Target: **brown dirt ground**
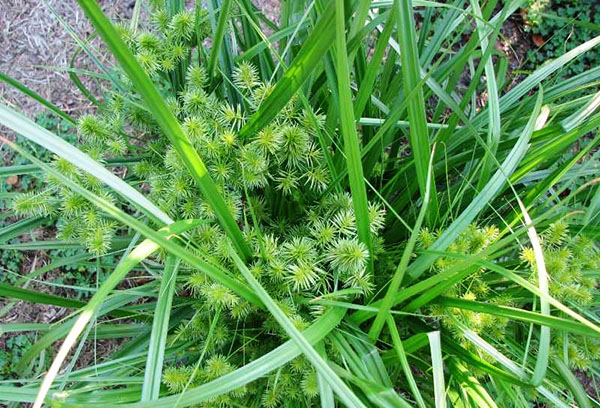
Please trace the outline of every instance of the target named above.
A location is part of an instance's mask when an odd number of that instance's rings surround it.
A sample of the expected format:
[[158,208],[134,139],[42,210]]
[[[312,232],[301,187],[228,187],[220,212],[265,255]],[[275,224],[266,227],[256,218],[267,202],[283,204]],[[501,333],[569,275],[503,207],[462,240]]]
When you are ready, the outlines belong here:
[[[76,46],[74,41],[51,11],[50,7],[79,34],[83,36],[91,32],[90,26],[75,0],[49,0],[45,2],[34,0],[0,0],[0,47],[3,51],[0,55],[0,71],[18,80],[64,110],[75,115],[81,111],[89,108],[89,104],[85,98],[71,82],[67,73],[50,67],[67,68]],[[23,97],[20,93],[3,83],[0,83],[0,99],[23,110],[30,117],[44,110],[36,102]],[[101,1],[104,11],[109,15],[115,17],[130,17],[134,2],[129,0],[120,2]]]

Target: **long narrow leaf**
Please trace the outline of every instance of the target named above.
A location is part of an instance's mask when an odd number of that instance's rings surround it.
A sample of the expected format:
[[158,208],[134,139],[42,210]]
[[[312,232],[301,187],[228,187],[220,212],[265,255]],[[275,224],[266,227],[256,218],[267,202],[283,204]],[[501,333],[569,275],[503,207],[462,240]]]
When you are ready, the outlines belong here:
[[335,39],[335,32],[332,28],[334,22],[335,8],[330,4],[324,11],[310,35],[284,75],[280,78],[271,94],[266,99],[246,124],[240,131],[241,137],[248,137],[255,134],[272,121],[285,105],[289,102],[296,92],[322,60]]
[[147,401],[155,399],[159,396],[164,358],[172,303],[174,294],[176,287],[176,280],[179,263],[174,256],[169,255],[166,260],[153,319],[153,324],[145,372],[141,401]]
[[337,78],[339,92],[340,120],[341,131],[344,141],[344,147],[347,163],[349,180],[359,239],[368,249],[371,256],[369,257],[370,271],[373,271],[373,251],[369,221],[368,205],[361,158],[352,102],[349,79],[350,78],[349,67],[346,45],[344,4],[344,0],[336,0],[335,15]]
[[223,228],[231,238],[237,250],[246,262],[251,258],[252,252],[245,240],[240,229],[211,177],[205,165],[194,148],[174,115],[168,107],[166,103],[133,55],[121,38],[112,23],[108,20],[94,0],[77,0],[102,38],[147,104],[156,121],[173,145],[200,189],[204,197],[213,210]]
[[[412,7],[412,0],[395,0],[399,42],[401,50],[401,54],[404,89],[406,95],[410,95],[408,103],[408,108],[410,127],[410,142],[421,195],[425,197],[428,181],[428,167],[432,153],[430,145],[425,106],[425,102],[421,82],[417,42]],[[434,224],[437,217],[437,196],[435,184],[431,185],[431,207],[427,218],[429,224]]]

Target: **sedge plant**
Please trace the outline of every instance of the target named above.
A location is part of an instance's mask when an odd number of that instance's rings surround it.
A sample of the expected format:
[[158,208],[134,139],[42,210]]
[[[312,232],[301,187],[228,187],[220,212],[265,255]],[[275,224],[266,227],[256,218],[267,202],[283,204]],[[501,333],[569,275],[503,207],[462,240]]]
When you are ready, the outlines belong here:
[[[597,314],[599,251],[598,125],[597,67],[565,80],[562,70],[600,43],[598,36],[549,61],[516,84],[512,82],[507,55],[498,51],[502,25],[525,1],[453,1],[445,3],[398,0],[372,2],[326,0],[281,2],[278,21],[269,20],[251,0],[213,0],[191,4],[177,0],[138,2],[132,21],[109,21],[94,0],[77,1],[107,48],[96,49],[62,22],[79,46],[69,69],[75,85],[96,105],[95,113],[74,118],[4,73],[0,78],[75,126],[78,138],[70,143],[4,105],[0,105],[0,124],[30,141],[1,140],[30,164],[2,167],[0,177],[33,175],[39,178],[33,189],[11,195],[6,214],[17,221],[0,228],[1,251],[46,251],[68,247],[78,252],[68,256],[54,256],[47,265],[0,286],[1,297],[68,308],[68,317],[54,324],[0,323],[2,333],[32,332],[36,339],[0,383],[0,399],[9,406],[27,403],[59,407],[123,406],[128,407],[418,407],[587,406],[596,404],[593,390],[600,358],[600,327]],[[96,274],[96,287],[73,287],[84,294],[77,300],[27,288],[30,281],[54,287],[44,274],[67,266]],[[99,338],[121,338],[114,350],[84,367],[76,362]],[[53,234],[46,240],[24,239],[41,225]],[[91,58],[97,72],[76,69],[79,58]],[[86,88],[83,74],[98,82],[98,95]],[[30,145],[39,145],[53,156],[40,156]]]

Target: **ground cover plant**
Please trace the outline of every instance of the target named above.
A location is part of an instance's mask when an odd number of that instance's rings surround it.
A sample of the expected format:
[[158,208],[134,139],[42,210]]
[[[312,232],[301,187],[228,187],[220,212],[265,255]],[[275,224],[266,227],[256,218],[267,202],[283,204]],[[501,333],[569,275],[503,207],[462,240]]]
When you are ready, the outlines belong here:
[[[216,407],[418,407],[591,406],[597,404],[595,384],[600,348],[597,308],[599,266],[598,108],[600,94],[595,94],[600,69],[593,67],[565,80],[563,67],[596,50],[600,37],[593,38],[541,66],[519,83],[512,83],[506,55],[496,49],[502,23],[525,6],[526,1],[456,1],[445,3],[399,0],[375,2],[332,0],[282,2],[277,23],[266,18],[250,0],[215,0],[191,5],[179,0],[136,2],[132,20],[110,22],[93,0],[78,1],[96,30],[87,39],[71,33],[79,47],[69,71],[75,85],[97,106],[96,113],[73,118],[8,76],[0,77],[78,129],[76,140],[65,140],[7,106],[0,104],[0,124],[21,137],[1,140],[24,161],[2,167],[2,177],[38,177],[28,190],[10,195],[10,209],[4,214],[16,220],[0,229],[0,238],[10,248],[78,251],[52,253],[49,263],[0,286],[1,297],[63,307],[71,312],[57,324],[9,323],[0,328],[22,344],[21,332],[38,335],[24,354],[12,355],[0,388],[0,399],[11,407],[27,402],[39,406]],[[27,285],[63,285],[40,277],[59,268],[83,268],[94,277],[68,286],[80,295],[52,295]],[[76,363],[86,349],[105,338],[119,339],[118,347],[83,366]],[[37,240],[33,232],[43,224],[55,235]],[[80,58],[92,59],[97,71],[76,68]],[[83,78],[96,81],[101,93],[91,92]],[[94,37],[102,38],[104,47],[92,46]]]
[[[582,43],[600,34],[600,16],[596,11],[599,4],[596,0],[587,0],[579,1],[567,0],[541,1],[530,1],[525,16],[526,30],[532,33],[532,40],[534,47],[527,54],[526,68],[534,69],[548,59],[554,58]],[[583,72],[598,63],[598,57],[596,53],[590,53],[564,67],[562,71],[564,76],[572,76]]]

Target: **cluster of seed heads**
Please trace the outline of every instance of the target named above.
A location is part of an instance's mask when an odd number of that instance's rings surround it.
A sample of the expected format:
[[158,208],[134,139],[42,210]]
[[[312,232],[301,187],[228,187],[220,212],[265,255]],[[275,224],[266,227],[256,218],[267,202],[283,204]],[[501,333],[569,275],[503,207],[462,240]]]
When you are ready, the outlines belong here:
[[[375,249],[372,254],[359,239],[351,196],[333,183],[319,135],[324,129],[324,117],[317,112],[302,109],[294,97],[272,122],[255,134],[243,137],[239,131],[273,91],[273,86],[260,78],[258,71],[251,63],[241,62],[228,80],[238,93],[234,101],[219,97],[196,53],[198,42],[208,32],[206,14],[183,11],[172,16],[158,3],[151,16],[151,30],[134,32],[126,25],[119,25],[119,34],[164,96],[169,108],[179,121],[185,134],[201,157],[227,205],[254,251],[254,260],[249,266],[252,273],[275,299],[298,329],[304,329],[324,309],[310,304],[311,298],[350,288],[344,300],[371,294],[374,286],[369,261],[376,256],[381,243],[377,236],[385,226],[385,212],[379,203],[369,203],[369,218]],[[95,115],[82,115],[77,126],[79,148],[91,157],[109,167],[123,157],[140,157],[135,165],[127,168],[114,167],[118,174],[138,187],[155,204],[174,219],[202,219],[207,222],[189,233],[188,248],[242,280],[230,258],[227,237],[217,222],[213,209],[203,197],[177,152],[164,135],[125,75],[117,73],[117,82],[104,93],[105,102]],[[162,379],[169,391],[175,393],[229,373],[245,362],[230,351],[247,340],[236,336],[240,327],[253,328],[247,339],[261,332],[260,341],[244,344],[244,361],[256,359],[288,338],[270,314],[257,309],[228,288],[211,280],[201,272],[188,267],[182,269],[183,284],[180,290],[188,295],[195,311],[194,316],[183,321],[169,340],[172,344],[192,341],[207,352],[202,362],[197,362],[195,353],[183,355],[168,363]],[[110,250],[113,238],[128,231],[102,214],[83,198],[50,179],[45,190],[16,196],[13,207],[21,215],[44,215],[58,218],[59,239],[80,241],[94,254],[101,256]],[[286,401],[307,401],[319,395],[316,374],[305,359],[300,358],[253,386],[262,387],[264,407],[275,407]],[[127,205],[106,192],[106,187],[95,178],[79,170],[64,159],[55,158],[54,167],[77,183],[127,210]],[[248,388],[243,387],[202,406],[242,406]],[[213,330],[208,326],[216,318]]]

